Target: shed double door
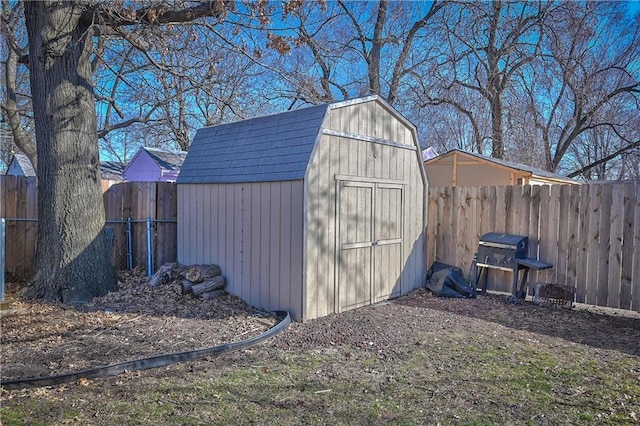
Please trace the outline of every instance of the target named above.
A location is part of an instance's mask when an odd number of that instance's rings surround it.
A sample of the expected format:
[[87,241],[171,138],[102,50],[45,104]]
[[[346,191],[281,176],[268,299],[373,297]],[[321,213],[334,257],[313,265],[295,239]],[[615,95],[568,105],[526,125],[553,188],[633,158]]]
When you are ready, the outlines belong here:
[[337,183],[337,215],[336,252],[337,256],[335,303],[336,312],[339,312],[394,297],[401,294],[403,215],[404,185],[397,181],[363,181],[339,179]]

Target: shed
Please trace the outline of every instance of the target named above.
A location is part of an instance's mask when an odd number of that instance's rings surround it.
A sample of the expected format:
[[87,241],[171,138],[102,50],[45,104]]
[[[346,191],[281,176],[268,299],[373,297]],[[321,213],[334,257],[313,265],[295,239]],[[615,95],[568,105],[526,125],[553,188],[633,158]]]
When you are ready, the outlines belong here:
[[154,181],[175,182],[179,173],[187,153],[183,151],[172,151],[146,147],[141,147],[138,151],[128,163],[123,172],[125,181]]
[[424,285],[426,270],[426,208],[427,184],[415,127],[379,97],[372,96],[358,99],[322,105],[200,129],[196,134],[178,179],[178,261],[185,264],[213,263],[220,265],[227,281],[226,290],[254,306],[270,310],[287,309],[296,320],[312,319],[399,296]]
[[562,184],[578,184],[579,182],[573,179],[543,170],[524,165],[454,149],[444,154],[428,160],[423,163],[431,186],[490,186],[513,185],[539,185]]

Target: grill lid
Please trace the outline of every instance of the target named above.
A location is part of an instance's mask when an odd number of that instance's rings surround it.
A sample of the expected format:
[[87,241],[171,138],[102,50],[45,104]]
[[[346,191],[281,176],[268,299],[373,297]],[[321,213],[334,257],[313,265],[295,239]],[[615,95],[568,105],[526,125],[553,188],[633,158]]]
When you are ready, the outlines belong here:
[[478,243],[481,245],[495,247],[514,249],[515,250],[519,250],[527,248],[528,242],[528,237],[524,236],[508,234],[495,233],[491,232],[483,235]]

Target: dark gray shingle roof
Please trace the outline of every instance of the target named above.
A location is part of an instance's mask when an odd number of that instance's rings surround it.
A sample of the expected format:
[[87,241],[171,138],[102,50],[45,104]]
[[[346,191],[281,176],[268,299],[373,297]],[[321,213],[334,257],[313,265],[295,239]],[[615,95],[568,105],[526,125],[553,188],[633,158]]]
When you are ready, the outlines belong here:
[[105,161],[101,161],[101,175],[102,179],[115,180],[123,180],[123,172],[126,165],[120,162]]
[[268,116],[260,117],[204,128],[197,131],[186,159],[182,166],[177,183],[228,183],[297,180],[303,179],[315,144],[319,136],[326,113],[329,106],[325,104]]
[[186,157],[187,152],[181,151],[171,151],[154,148],[146,147],[142,147],[153,160],[157,163],[161,170],[179,171]]

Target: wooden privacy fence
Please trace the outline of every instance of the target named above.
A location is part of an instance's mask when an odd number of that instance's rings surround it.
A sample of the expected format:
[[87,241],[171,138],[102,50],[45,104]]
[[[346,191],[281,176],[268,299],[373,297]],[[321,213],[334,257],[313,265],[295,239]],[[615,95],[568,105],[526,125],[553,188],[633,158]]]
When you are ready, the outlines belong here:
[[37,181],[35,177],[0,176],[0,217],[5,218],[5,269],[7,280],[27,278],[31,272],[35,254],[38,225],[37,192]]
[[[607,183],[575,185],[478,187],[430,187],[428,209],[428,265],[437,260],[460,267],[465,273],[469,271],[481,236],[488,232],[496,232],[529,236],[529,255],[554,264],[554,269],[536,272],[530,271],[529,289],[537,282],[576,286],[576,302],[594,305],[640,311],[640,183]],[[489,290],[511,292],[511,273],[489,270]]]
[[[112,261],[117,270],[121,270],[130,267],[146,267],[149,248],[153,253],[153,270],[165,263],[176,261],[177,224],[177,193],[175,183],[159,182],[125,182],[113,185],[104,194],[104,199],[107,222],[106,226],[113,229],[113,238]],[[151,246],[147,245],[147,218],[150,218],[153,227],[151,235]],[[130,250],[128,255],[128,235],[131,236]],[[129,234],[127,221],[131,217]]]
[[[461,267],[465,273],[469,271],[480,237],[489,231],[529,236],[530,255],[554,264],[554,269],[530,273],[530,289],[537,281],[576,286],[576,302],[640,311],[640,183],[609,183],[577,185],[476,187],[429,187],[427,265],[436,260]],[[177,201],[175,184],[159,182],[126,182],[113,185],[104,195],[107,225],[113,231],[112,260],[117,269],[126,269],[128,258],[134,266],[145,267],[147,258],[147,216],[152,220],[152,244],[154,268],[176,259],[176,235]],[[37,235],[37,188],[35,178],[0,176],[2,202],[0,216],[6,218],[6,270],[8,279],[24,279],[31,273]],[[489,270],[487,287],[491,290],[511,292],[511,273]],[[127,218],[131,218],[131,249],[128,255]]]
[[[118,270],[127,268],[129,262],[132,267],[146,267],[148,248],[153,252],[152,263],[155,269],[167,262],[176,261],[177,220],[176,184],[163,182],[126,182],[112,185],[103,195],[107,220],[106,227],[110,229],[113,236],[111,256],[112,262]],[[8,280],[23,280],[28,278],[32,271],[38,230],[37,191],[36,178],[0,176],[1,215],[6,221],[6,260],[5,269]],[[151,222],[151,245],[147,248],[147,217]]]

